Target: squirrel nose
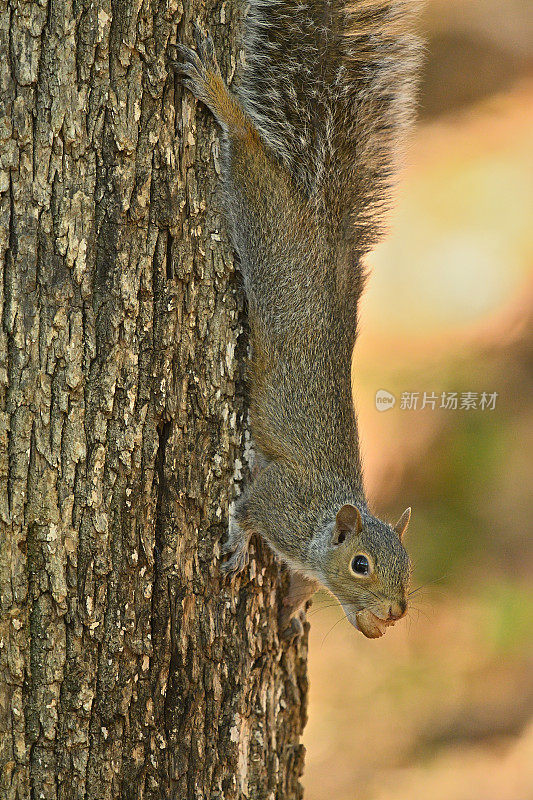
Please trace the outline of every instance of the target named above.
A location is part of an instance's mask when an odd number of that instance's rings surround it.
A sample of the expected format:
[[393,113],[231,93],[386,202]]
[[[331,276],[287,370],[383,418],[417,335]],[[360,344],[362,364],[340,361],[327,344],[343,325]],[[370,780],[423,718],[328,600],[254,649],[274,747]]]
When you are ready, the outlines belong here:
[[402,601],[395,602],[390,604],[389,611],[389,619],[393,620],[397,620],[401,618],[406,613],[407,603],[405,599],[400,600]]

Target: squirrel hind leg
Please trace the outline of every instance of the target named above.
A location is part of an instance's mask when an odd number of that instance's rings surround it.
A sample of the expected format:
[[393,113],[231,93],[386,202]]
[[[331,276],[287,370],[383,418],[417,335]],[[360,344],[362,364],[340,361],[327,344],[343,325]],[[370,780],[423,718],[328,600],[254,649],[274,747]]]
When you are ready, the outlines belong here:
[[173,45],[178,58],[169,59],[175,71],[182,76],[181,80],[184,86],[191,91],[196,98],[207,106],[221,127],[226,130],[244,127],[244,115],[238,104],[230,94],[222,77],[217,60],[213,41],[209,33],[201,30],[195,22],[194,31],[196,51],[180,43]]

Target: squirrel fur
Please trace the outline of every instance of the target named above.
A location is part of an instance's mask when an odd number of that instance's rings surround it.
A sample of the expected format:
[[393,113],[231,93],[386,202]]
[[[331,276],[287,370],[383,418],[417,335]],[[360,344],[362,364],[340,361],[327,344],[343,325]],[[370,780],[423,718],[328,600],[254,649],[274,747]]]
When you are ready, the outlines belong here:
[[246,61],[236,93],[230,93],[220,73],[212,39],[195,25],[196,50],[178,44],[176,66],[186,87],[211,110],[222,131],[224,204],[245,284],[252,344],[250,379],[251,427],[259,465],[255,479],[236,506],[224,552],[231,555],[222,568],[232,574],[245,567],[250,536],[260,534],[292,570],[291,585],[280,618],[285,636],[301,633],[301,610],[320,584],[337,597],[351,623],[372,639],[405,614],[411,565],[401,539],[411,516],[409,508],[394,527],[371,514],[365,497],[351,382],[351,359],[356,337],[358,303],[364,281],[363,258],[381,234],[401,142],[412,115],[414,87],[420,47],[412,28],[416,3],[403,0],[251,0],[244,37]]

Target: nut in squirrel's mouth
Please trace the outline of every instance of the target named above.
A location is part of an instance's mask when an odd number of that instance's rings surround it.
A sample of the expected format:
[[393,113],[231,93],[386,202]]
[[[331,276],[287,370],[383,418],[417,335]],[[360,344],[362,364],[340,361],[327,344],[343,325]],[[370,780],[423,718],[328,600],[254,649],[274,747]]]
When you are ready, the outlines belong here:
[[[355,613],[355,618],[356,622],[355,626],[368,638],[379,638],[386,632],[387,628],[393,625],[396,620],[385,620],[377,616],[367,609],[363,609]],[[352,624],[354,624],[353,619],[351,617]]]

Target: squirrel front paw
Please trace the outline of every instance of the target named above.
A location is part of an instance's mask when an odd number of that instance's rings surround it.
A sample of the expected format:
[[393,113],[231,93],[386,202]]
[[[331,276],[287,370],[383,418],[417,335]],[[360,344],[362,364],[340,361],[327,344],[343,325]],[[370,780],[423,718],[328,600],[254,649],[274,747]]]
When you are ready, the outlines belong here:
[[304,631],[305,612],[303,610],[299,611],[296,615],[291,617],[286,613],[284,608],[280,618],[280,637],[282,641],[289,642],[303,635]]
[[231,557],[220,566],[221,571],[228,576],[233,577],[240,573],[249,563],[249,556],[247,549],[239,548],[234,551],[231,548],[224,546],[221,551],[223,555],[232,553]]
[[308,602],[319,587],[318,582],[299,573],[292,571],[291,576],[288,594],[284,597],[280,617],[280,623],[281,639],[288,641],[302,635],[304,631],[303,624],[305,620],[305,612]]
[[236,575],[246,567],[249,561],[249,555],[248,550],[250,537],[234,518],[234,516],[230,516],[230,520],[228,533],[228,537],[221,547],[221,555],[230,555],[230,558],[224,563],[220,565],[221,571],[226,575],[232,577]]

